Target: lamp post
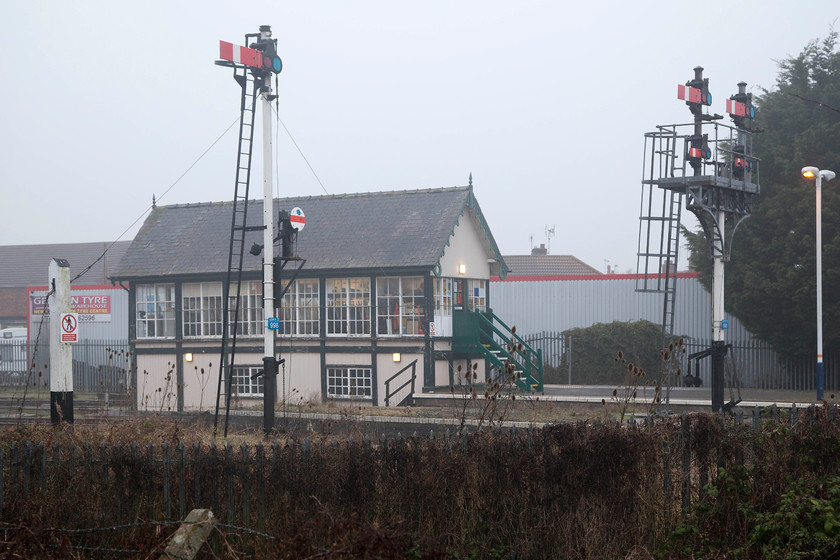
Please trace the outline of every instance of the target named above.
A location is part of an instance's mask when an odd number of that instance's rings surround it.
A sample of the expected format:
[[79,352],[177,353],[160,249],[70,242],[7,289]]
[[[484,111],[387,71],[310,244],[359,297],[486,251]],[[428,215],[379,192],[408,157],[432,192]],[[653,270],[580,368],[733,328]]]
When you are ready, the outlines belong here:
[[824,390],[824,374],[822,328],[822,281],[821,232],[821,192],[822,180],[830,181],[836,177],[835,172],[828,170],[821,170],[812,166],[807,166],[800,171],[805,178],[815,178],[816,194],[816,276],[817,286],[816,290],[817,304],[817,350],[816,373],[816,384],[817,400],[822,402]]

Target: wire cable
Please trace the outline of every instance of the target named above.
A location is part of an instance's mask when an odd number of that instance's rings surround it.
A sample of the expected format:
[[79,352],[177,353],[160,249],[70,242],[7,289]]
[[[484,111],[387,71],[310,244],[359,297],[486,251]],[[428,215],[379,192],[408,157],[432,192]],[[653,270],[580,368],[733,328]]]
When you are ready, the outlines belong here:
[[[187,168],[161,195],[157,200],[161,200],[202,160],[207,154],[240,120],[238,116]],[[148,207],[112,242],[108,245],[101,255],[74,277],[71,280],[71,284],[83,276],[93,268],[99,261],[103,259],[109,250],[129,231],[154,208],[154,204]]]
[[325,194],[329,195],[329,193],[317,174],[309,161],[298,144],[295,140],[288,128],[282,120],[276,110],[275,111],[277,120],[282,126],[286,132],[295,147],[309,168],[315,178],[318,182]]

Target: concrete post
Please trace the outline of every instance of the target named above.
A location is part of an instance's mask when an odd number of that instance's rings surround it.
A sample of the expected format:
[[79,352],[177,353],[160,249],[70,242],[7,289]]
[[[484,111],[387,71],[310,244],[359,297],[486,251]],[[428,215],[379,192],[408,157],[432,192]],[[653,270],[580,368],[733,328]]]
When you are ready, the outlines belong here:
[[70,296],[70,266],[68,260],[53,258],[49,266],[49,282],[48,287],[50,294],[48,299],[50,319],[50,412],[52,424],[58,424],[63,421],[74,423],[73,404],[72,343],[62,342],[61,318],[63,313],[71,313]]

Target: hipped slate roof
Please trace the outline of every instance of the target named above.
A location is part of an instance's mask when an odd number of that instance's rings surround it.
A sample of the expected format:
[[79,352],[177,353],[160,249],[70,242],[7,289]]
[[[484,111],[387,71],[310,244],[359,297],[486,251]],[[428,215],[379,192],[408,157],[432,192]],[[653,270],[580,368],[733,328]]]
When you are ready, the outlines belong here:
[[[437,265],[458,221],[472,218],[484,240],[487,257],[500,261],[502,277],[507,270],[470,187],[449,188],[274,199],[274,217],[281,209],[287,211],[300,206],[306,217],[305,228],[298,234],[297,255],[306,259],[305,270],[314,271],[416,267],[432,269]],[[112,275],[113,279],[135,279],[174,275],[219,274],[227,271],[232,210],[233,202],[162,206],[153,209]],[[247,233],[243,266],[243,271],[260,271],[262,258],[247,253],[253,242],[262,244],[262,230]],[[262,200],[248,203],[248,225],[263,224]]]
[[50,262],[54,257],[68,260],[72,279],[92,264],[91,269],[75,281],[74,285],[92,285],[109,284],[109,279],[123,255],[130,245],[129,241],[107,242],[19,245],[0,246],[0,287],[14,287],[43,286],[48,284],[48,271]]
[[507,277],[522,276],[544,276],[567,275],[589,275],[602,274],[598,270],[571,255],[507,255],[504,259],[509,269]]

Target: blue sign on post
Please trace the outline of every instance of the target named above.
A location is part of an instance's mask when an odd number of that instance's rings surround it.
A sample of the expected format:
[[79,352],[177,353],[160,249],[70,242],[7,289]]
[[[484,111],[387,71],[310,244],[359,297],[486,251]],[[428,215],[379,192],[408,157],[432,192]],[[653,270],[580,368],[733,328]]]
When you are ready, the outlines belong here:
[[279,318],[269,318],[268,317],[267,322],[268,329],[275,330],[279,330],[281,327],[281,319]]
[[721,321],[721,328],[722,330],[726,330],[729,328],[729,324],[728,320],[725,320],[725,319]]

